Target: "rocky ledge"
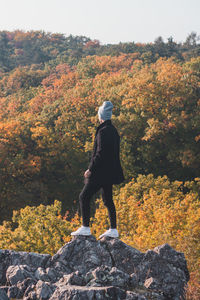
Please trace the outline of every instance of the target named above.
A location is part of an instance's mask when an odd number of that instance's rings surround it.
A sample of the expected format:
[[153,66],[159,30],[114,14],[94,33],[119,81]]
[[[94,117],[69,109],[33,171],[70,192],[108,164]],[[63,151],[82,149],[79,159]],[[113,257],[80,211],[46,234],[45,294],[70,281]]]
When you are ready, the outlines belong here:
[[118,300],[123,299],[146,300],[144,299],[171,300],[185,299],[184,295],[189,278],[189,274],[186,261],[183,253],[176,251],[167,244],[162,245],[143,253],[127,245],[118,239],[105,237],[98,242],[94,236],[78,236],[73,238],[70,242],[66,244],[53,256],[46,254],[19,252],[8,250],[0,250],[0,300],[17,299],[21,299],[25,300],[34,299],[48,299],[52,300],[67,299],[78,300],[85,299],[98,300],[111,299]]

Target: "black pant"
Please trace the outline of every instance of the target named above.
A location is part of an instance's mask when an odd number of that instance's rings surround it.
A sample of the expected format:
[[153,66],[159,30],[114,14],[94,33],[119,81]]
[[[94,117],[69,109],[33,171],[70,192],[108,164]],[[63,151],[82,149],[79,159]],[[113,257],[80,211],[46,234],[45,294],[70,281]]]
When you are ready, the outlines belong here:
[[90,201],[92,196],[101,188],[101,191],[104,204],[107,208],[111,226],[111,228],[116,228],[116,213],[115,206],[113,201],[112,188],[112,184],[100,184],[87,181],[84,186],[79,196],[80,206],[82,216],[83,226],[87,226],[88,228],[90,221]]

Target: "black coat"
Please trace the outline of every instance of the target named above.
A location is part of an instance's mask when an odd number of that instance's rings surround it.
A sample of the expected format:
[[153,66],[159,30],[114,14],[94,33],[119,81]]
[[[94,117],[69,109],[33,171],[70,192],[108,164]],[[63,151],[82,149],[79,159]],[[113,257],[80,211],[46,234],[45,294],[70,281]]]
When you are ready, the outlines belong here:
[[125,180],[122,168],[120,162],[120,137],[116,129],[110,120],[106,120],[98,126],[96,131],[93,150],[92,156],[88,168],[92,173],[87,180],[99,183],[103,183],[120,184]]

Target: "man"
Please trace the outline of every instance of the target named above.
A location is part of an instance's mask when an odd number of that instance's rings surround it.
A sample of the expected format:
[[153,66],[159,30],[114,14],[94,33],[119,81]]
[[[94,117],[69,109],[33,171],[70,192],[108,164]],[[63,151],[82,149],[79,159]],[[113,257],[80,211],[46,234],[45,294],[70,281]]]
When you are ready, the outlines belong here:
[[104,236],[115,237],[119,236],[116,226],[116,212],[113,200],[112,189],[112,184],[120,184],[125,180],[123,172],[120,162],[119,152],[120,148],[120,137],[116,129],[112,124],[111,120],[113,105],[110,101],[106,101],[99,107],[98,114],[100,124],[97,128],[95,138],[92,156],[88,168],[84,174],[85,180],[85,184],[83,189],[79,196],[82,219],[82,226],[76,231],[71,233],[71,235],[91,235],[89,224],[90,222],[90,199],[101,187],[103,201],[108,210],[108,212],[110,223],[110,229],[101,235],[100,238]]

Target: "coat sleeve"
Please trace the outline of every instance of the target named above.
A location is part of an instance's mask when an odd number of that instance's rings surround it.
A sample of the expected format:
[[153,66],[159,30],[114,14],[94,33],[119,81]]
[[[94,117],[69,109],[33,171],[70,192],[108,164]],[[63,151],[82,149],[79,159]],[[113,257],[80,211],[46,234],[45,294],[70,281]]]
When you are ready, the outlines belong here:
[[91,161],[88,167],[88,169],[92,172],[96,171],[99,167],[99,166],[103,164],[106,156],[107,145],[105,133],[102,129],[101,131],[98,132],[97,137],[97,150],[95,155]]

